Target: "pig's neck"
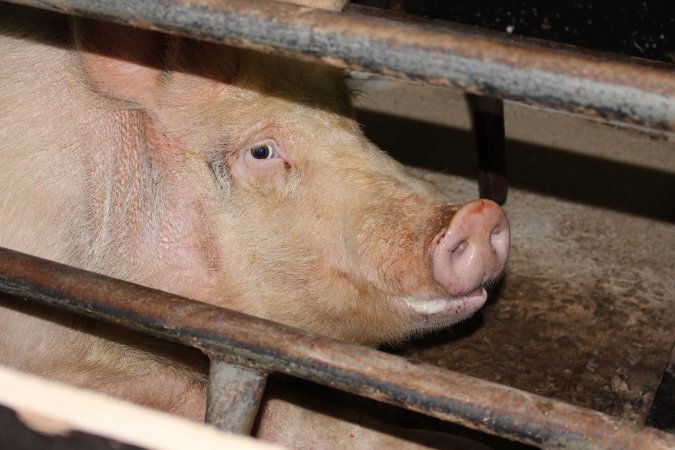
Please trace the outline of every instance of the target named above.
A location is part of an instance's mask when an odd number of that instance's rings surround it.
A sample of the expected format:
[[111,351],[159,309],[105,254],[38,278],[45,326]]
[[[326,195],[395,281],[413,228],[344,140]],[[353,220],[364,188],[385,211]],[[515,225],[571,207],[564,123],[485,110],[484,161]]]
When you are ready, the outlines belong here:
[[216,262],[213,253],[201,251],[212,244],[213,235],[203,218],[205,205],[198,192],[190,192],[190,186],[196,186],[189,178],[195,171],[190,166],[198,163],[180,148],[179,142],[158,131],[154,119],[144,112],[136,110],[124,110],[115,112],[113,138],[108,144],[110,151],[94,152],[96,158],[87,158],[88,170],[87,187],[89,194],[87,237],[80,250],[82,265],[96,271],[160,289],[200,299],[213,283],[210,269]]

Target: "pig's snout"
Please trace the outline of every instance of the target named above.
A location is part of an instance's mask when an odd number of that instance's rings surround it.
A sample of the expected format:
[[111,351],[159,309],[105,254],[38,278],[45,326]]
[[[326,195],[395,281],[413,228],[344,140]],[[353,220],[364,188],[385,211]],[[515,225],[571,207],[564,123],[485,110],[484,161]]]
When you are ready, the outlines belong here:
[[510,243],[510,232],[508,220],[502,208],[490,200],[481,199],[469,202],[460,208],[453,217],[449,226],[436,237],[431,253],[433,279],[452,296],[484,296],[483,285],[499,277],[505,267]]

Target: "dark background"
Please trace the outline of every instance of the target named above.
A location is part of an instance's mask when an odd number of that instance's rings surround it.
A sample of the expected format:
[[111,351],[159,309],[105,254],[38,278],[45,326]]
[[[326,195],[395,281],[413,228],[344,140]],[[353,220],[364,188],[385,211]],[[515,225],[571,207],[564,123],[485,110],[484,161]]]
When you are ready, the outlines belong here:
[[351,0],[364,5],[389,8],[413,14],[501,31],[589,48],[667,62],[675,61],[675,0],[621,0],[615,1],[593,0],[573,1],[527,0],[482,0],[460,1],[434,0]]

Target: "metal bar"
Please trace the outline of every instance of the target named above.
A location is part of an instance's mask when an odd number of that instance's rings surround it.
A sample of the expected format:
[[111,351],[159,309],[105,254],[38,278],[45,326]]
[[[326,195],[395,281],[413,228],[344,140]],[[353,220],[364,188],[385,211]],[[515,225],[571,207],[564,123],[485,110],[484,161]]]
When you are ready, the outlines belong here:
[[267,377],[265,373],[239,367],[217,359],[211,359],[206,415],[206,422],[212,424],[220,429],[239,434],[250,434],[253,427],[262,398]]
[[5,249],[0,249],[0,292],[77,312],[198,348],[225,361],[257,370],[284,373],[399,406],[484,432],[547,448],[624,449],[675,449],[675,435],[614,418],[600,413],[424,364],[413,364],[402,358],[360,346],[337,341],[243,314]]
[[467,98],[471,109],[473,127],[478,155],[478,172],[479,194],[480,198],[488,198],[501,205],[505,204],[508,192],[507,166],[505,140],[505,128],[504,123],[503,100],[498,98],[472,94],[468,94]]
[[671,433],[675,433],[675,341],[670,354],[669,361],[663,373],[660,385],[655,394],[646,421],[646,425],[656,428],[664,430]]
[[671,132],[675,131],[675,69],[673,65],[590,51],[584,49],[470,27],[420,19],[400,21],[385,12],[374,12],[367,8],[352,6],[343,14],[265,0],[118,0],[113,2],[101,0],[10,0],[16,3],[117,22],[194,38],[308,57],[338,67],[369,71],[403,79],[411,79],[554,109]]

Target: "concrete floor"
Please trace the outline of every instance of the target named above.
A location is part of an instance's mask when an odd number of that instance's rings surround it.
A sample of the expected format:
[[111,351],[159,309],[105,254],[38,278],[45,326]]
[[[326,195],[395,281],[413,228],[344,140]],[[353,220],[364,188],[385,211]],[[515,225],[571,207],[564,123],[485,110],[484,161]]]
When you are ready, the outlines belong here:
[[[512,226],[512,248],[507,273],[502,285],[479,315],[460,325],[389,351],[422,361],[643,423],[675,339],[675,139],[569,116],[506,103],[505,108],[510,189],[506,210]],[[366,133],[385,150],[440,186],[454,199],[461,201],[477,196],[475,151],[467,106],[461,93],[372,77],[352,81],[362,93],[357,100],[358,114]]]

